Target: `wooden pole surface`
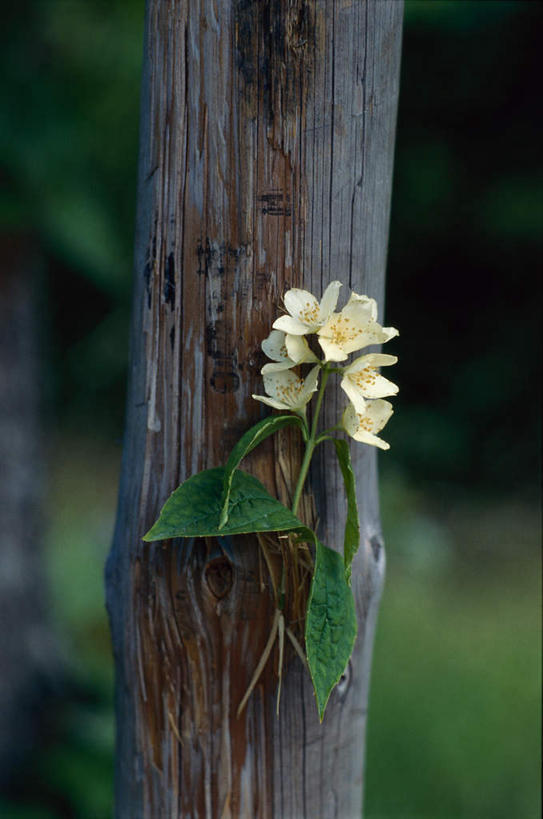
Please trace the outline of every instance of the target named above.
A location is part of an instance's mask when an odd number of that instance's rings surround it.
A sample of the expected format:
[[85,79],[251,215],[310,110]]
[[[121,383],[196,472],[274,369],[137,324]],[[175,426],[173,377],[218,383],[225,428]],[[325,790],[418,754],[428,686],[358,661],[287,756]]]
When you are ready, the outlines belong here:
[[[107,593],[116,663],[117,742],[116,815],[122,819],[272,817],[279,819],[348,819],[361,816],[364,741],[369,674],[375,619],[385,566],[379,522],[375,451],[360,445],[353,446],[363,542],[352,571],[360,632],[351,664],[332,697],[321,726],[309,678],[298,657],[288,655],[279,719],[275,717],[276,659],[270,663],[240,719],[235,714],[269,635],[274,603],[253,536],[235,538],[229,555],[213,542],[187,541],[144,544],[141,539],[174,487],[201,469],[223,464],[239,435],[268,410],[249,396],[262,391],[260,343],[279,314],[284,290],[300,285],[320,296],[328,282],[336,278],[357,292],[383,299],[403,10],[401,0],[222,0],[147,0],[143,77],[138,204],[130,378],[119,508],[113,548],[107,565]],[[317,507],[321,540],[332,548],[341,546],[345,516],[344,491],[332,450],[320,446],[301,513],[309,518]],[[290,432],[256,450],[243,465],[287,504],[292,473],[300,463],[300,441]],[[330,389],[322,423],[335,425],[345,401]]]

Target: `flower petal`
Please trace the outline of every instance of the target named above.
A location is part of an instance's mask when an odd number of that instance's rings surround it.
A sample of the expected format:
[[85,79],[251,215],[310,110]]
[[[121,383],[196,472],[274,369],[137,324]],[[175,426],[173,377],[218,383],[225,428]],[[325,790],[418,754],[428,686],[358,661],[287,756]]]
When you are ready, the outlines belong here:
[[356,359],[344,370],[345,374],[349,374],[365,368],[366,366],[377,367],[388,366],[396,364],[398,360],[397,356],[379,353],[369,353]]
[[318,365],[310,371],[305,379],[300,379],[292,370],[269,372],[264,375],[264,387],[269,396],[276,401],[280,402],[283,406],[295,411],[302,410],[309,401],[313,392],[315,391],[320,368]]
[[368,354],[357,359],[344,370],[344,376],[341,385],[356,406],[358,413],[363,402],[358,401],[352,396],[357,395],[363,398],[369,398],[376,399],[397,394],[399,388],[392,382],[382,376],[376,371],[375,367],[394,364],[398,359],[394,356],[383,354]]
[[285,343],[286,334],[280,330],[272,329],[268,337],[261,342],[261,347],[266,356],[276,362],[281,362],[287,360],[289,357]]
[[349,315],[347,311],[347,306],[339,313],[333,313],[326,324],[318,332],[320,342],[325,338],[334,344],[343,354],[341,358],[329,358],[327,352],[327,360],[344,360],[350,352],[359,349],[361,336],[372,324],[369,314],[364,312],[365,307],[355,306]]
[[319,310],[319,323],[324,324],[335,310],[337,303],[339,294],[339,290],[343,284],[337,280],[330,283],[327,287],[321,299]]
[[353,292],[347,304],[343,309],[342,313],[355,321],[360,326],[376,321],[378,310],[376,300],[364,295],[360,295]]
[[316,298],[312,294],[305,290],[297,288],[293,288],[286,292],[284,298],[284,304],[289,314],[309,327],[313,327],[319,323],[319,305]]
[[289,369],[270,372],[264,374],[264,387],[267,394],[275,399],[284,403],[290,405],[290,400],[286,396],[296,396],[301,389],[301,380],[296,374]]
[[360,442],[375,446],[381,449],[386,450],[390,449],[390,444],[379,437],[369,432],[361,430],[354,436],[354,439]]
[[307,404],[310,399],[312,394],[317,390],[317,385],[320,368],[318,365],[311,369],[303,381],[303,388],[300,397],[303,401],[303,405]]
[[344,349],[329,338],[319,335],[318,341],[325,355],[325,362],[339,362],[345,360],[348,356]]
[[302,336],[298,336],[287,334],[285,338],[285,344],[288,355],[288,357],[296,364],[319,361],[317,357],[310,349],[306,339]]
[[276,329],[292,335],[302,335],[311,332],[310,328],[305,324],[296,318],[289,315],[283,315],[274,321],[272,326]]
[[[328,320],[318,331],[319,339],[326,353],[326,361],[341,361],[351,353],[373,344],[382,344],[399,333],[395,328],[384,328],[376,321],[377,307],[375,300],[368,297],[352,293],[348,303],[340,312],[331,314]],[[323,339],[327,339],[336,347],[327,349]]]
[[340,384],[341,387],[345,392],[352,403],[357,413],[364,413],[366,405],[366,401],[362,392],[352,381],[348,376],[344,376]]
[[277,372],[289,369],[295,366],[295,362],[291,361],[289,358],[281,362],[276,362],[268,363],[262,367],[261,372],[262,375],[273,372]]
[[352,437],[357,433],[360,423],[359,414],[353,404],[349,404],[344,411],[342,418],[342,425],[346,432]]
[[389,444],[376,435],[385,425],[393,413],[392,405],[387,401],[379,399],[366,403],[365,413],[358,413],[352,403],[347,407],[343,415],[342,421],[345,431],[356,440],[368,444],[384,449],[390,449]]
[[283,403],[274,399],[264,396],[253,394],[252,398],[270,406],[277,409],[289,409],[289,407]]
[[395,337],[399,335],[399,331],[393,327],[381,327],[381,332],[385,337],[381,343],[388,341]]
[[380,431],[386,424],[394,412],[392,404],[388,401],[379,399],[367,403],[365,417],[369,419],[371,423],[371,432],[376,433]]
[[353,335],[352,339],[347,340],[342,346],[346,353],[352,353],[362,349],[367,346],[372,345],[381,344],[386,342],[398,334],[398,331],[393,328],[384,328],[376,322],[371,322],[363,328]]
[[357,387],[365,398],[374,399],[378,399],[396,395],[400,391],[397,385],[374,371],[373,371],[366,377],[365,384],[362,376],[359,382],[353,381],[355,380],[349,377],[349,381]]

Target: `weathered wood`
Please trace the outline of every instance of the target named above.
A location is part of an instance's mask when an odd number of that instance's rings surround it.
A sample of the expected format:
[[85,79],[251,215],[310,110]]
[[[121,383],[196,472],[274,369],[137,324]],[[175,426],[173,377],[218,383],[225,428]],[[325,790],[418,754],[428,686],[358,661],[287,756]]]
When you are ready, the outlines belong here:
[[[172,489],[195,471],[223,463],[237,437],[265,411],[249,396],[260,389],[261,340],[267,335],[287,287],[302,285],[318,295],[332,278],[382,301],[399,71],[402,7],[400,0],[287,0],[216,2],[209,0],[149,0],[146,19],[131,367],[124,458],[116,533],[106,577],[117,672],[117,816],[122,817],[278,817],[288,819],[360,816],[366,706],[374,625],[384,568],[378,510],[375,453],[362,445],[353,449],[364,540],[352,574],[361,629],[351,667],[331,699],[323,725],[319,724],[310,682],[297,657],[289,657],[279,720],[274,717],[275,670],[271,661],[240,719],[235,713],[267,639],[274,609],[268,582],[262,587],[257,545],[252,537],[235,539],[232,558],[203,542],[144,545],[141,538]],[[332,452],[321,447],[310,481],[325,544],[340,547],[346,503]],[[245,465],[282,499],[288,500],[289,476],[301,458],[298,438],[289,434],[255,452]],[[343,399],[333,393],[325,406],[325,422],[336,423]],[[312,500],[306,496],[303,514],[311,518]]]

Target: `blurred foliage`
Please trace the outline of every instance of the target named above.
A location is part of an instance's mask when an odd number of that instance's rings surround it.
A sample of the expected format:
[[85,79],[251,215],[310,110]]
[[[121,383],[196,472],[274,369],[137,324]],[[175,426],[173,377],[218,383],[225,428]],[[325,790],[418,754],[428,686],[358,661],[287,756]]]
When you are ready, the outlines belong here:
[[121,434],[126,366],[136,188],[139,93],[143,29],[143,0],[87,0],[80,2],[22,0],[3,9],[4,42],[0,78],[0,182],[0,233],[21,232],[41,251],[44,270],[42,297],[48,332],[49,369],[47,377],[50,404],[60,423],[92,420],[94,426]]
[[[524,554],[505,582],[499,571],[483,583],[466,582],[465,570],[473,567],[468,559],[459,567],[457,558],[450,561],[451,574],[434,575],[432,581],[403,564],[401,572],[396,563],[389,575],[381,608],[372,675],[367,753],[366,819],[390,817],[426,817],[430,819],[510,819],[516,817],[535,819],[540,816],[540,624],[535,604],[538,594],[537,528],[533,531],[535,549],[529,560]],[[523,530],[523,520],[515,518],[515,528]],[[489,516],[497,510],[490,506]]]
[[[377,638],[370,713],[366,804],[368,819],[423,815],[431,819],[531,819],[538,814],[538,624],[535,544],[540,526],[530,497],[539,466],[540,348],[540,279],[542,216],[539,89],[541,4],[530,0],[407,0],[387,290],[387,322],[400,327],[397,413],[387,429],[393,450],[381,459],[383,516],[391,566]],[[4,41],[0,77],[0,237],[21,232],[40,254],[50,428],[64,431],[51,439],[52,474],[47,549],[53,615],[64,642],[72,677],[65,695],[49,713],[43,743],[0,806],[0,815],[9,819],[107,819],[111,815],[113,738],[111,656],[103,601],[102,568],[111,535],[120,452],[103,443],[122,434],[136,189],[139,90],[144,0],[20,0],[3,8]]]
[[[539,88],[541,3],[527,1],[407,0],[388,279],[387,319],[401,328],[397,377],[402,390],[390,434],[395,456],[416,479],[437,478],[503,487],[534,482],[539,463],[541,235],[543,226],[541,177]],[[44,315],[48,317],[50,404],[61,424],[91,423],[107,435],[121,435],[126,365],[136,181],[139,82],[142,47],[143,0],[31,2],[24,0],[4,11],[7,34],[0,84],[4,104],[0,108],[0,214],[4,231],[23,230],[39,244],[45,265]]]
[[[501,500],[465,492],[430,496],[398,470],[382,481],[382,510],[388,549],[389,574],[380,613],[372,676],[367,756],[366,819],[400,819],[407,816],[431,819],[536,819],[539,815],[540,748],[539,743],[541,677],[538,537],[540,522],[536,509],[522,499]],[[52,442],[49,507],[52,511],[46,544],[53,614],[72,668],[71,690],[51,709],[42,741],[7,801],[0,801],[0,816],[12,819],[108,819],[111,815],[113,755],[112,666],[107,622],[102,595],[102,568],[112,530],[120,453],[93,439],[63,439]]]
[[533,483],[538,473],[540,452],[541,244],[543,225],[543,199],[541,173],[541,110],[537,103],[541,70],[540,29],[543,5],[531,2],[425,2],[407,2],[387,288],[387,318],[401,329],[397,380],[402,389],[388,439],[394,447],[394,456],[414,477],[493,485],[500,489]]
[[49,454],[50,469],[47,507],[50,511],[45,546],[45,553],[51,602],[50,615],[63,646],[69,675],[56,701],[49,704],[40,744],[4,800],[0,796],[0,816],[6,819],[108,819],[112,816],[114,723],[113,716],[113,672],[109,629],[104,605],[103,568],[111,540],[121,449],[112,450],[104,446],[104,442],[89,435],[85,438],[73,439],[65,436],[52,441]]

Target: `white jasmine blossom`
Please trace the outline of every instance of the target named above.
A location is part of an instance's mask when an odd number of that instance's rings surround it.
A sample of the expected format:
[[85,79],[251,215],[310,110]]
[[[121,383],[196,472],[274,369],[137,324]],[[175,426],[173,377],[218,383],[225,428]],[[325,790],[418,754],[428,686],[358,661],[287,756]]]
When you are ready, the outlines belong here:
[[326,323],[336,307],[341,283],[334,280],[326,289],[322,297],[320,304],[312,294],[305,290],[294,288],[287,291],[284,297],[284,303],[289,315],[282,316],[274,322],[273,327],[288,334],[300,336],[315,332]]
[[398,360],[396,356],[381,354],[368,354],[358,358],[345,368],[341,386],[353,404],[357,412],[364,413],[366,404],[365,399],[376,399],[397,394],[398,390],[397,385],[380,375],[376,368],[395,364]]
[[374,299],[352,293],[348,303],[339,313],[333,313],[325,324],[318,330],[319,342],[325,354],[325,362],[337,362],[345,360],[349,354],[372,344],[381,344],[398,335],[398,330],[392,327],[382,327],[377,321],[377,305]]
[[281,331],[272,329],[268,337],[262,341],[261,347],[266,356],[271,359],[273,363],[267,363],[261,370],[262,374],[270,372],[285,370],[295,366],[295,361],[289,357],[288,351],[286,345],[286,334]]
[[254,395],[251,397],[275,408],[299,412],[305,412],[305,408],[312,395],[317,389],[317,384],[320,366],[314,366],[304,379],[298,377],[295,373],[288,369],[264,373],[264,386],[267,396]]
[[[288,410],[305,414],[305,409],[317,387],[319,370],[324,369],[323,387],[331,372],[342,372],[341,386],[351,402],[344,413],[342,423],[344,428],[353,439],[386,449],[390,446],[377,435],[393,413],[392,405],[383,399],[398,393],[398,386],[380,374],[379,367],[394,365],[398,357],[379,353],[370,353],[361,356],[344,368],[329,367],[327,363],[343,361],[352,353],[372,344],[382,344],[399,334],[395,327],[382,327],[377,320],[378,311],[376,300],[353,292],[341,312],[335,312],[341,283],[335,280],[326,289],[320,302],[308,291],[294,288],[286,292],[284,300],[288,313],[275,321],[269,335],[262,343],[262,349],[270,360],[262,369],[266,395],[253,395],[255,399],[279,410]],[[305,336],[315,332],[325,356],[321,361],[311,350]],[[298,365],[307,363],[315,364],[304,380],[292,369]]]
[[315,363],[319,361],[318,357],[312,352],[305,337],[287,334],[285,340],[285,344],[288,352],[289,358],[293,360],[296,364],[309,363]]
[[268,358],[275,362],[280,362],[289,360],[288,353],[285,342],[285,333],[277,330],[272,330],[267,338],[264,339],[261,344],[261,348]]
[[301,336],[294,336],[288,335],[279,330],[272,330],[267,338],[262,342],[261,347],[265,354],[274,362],[266,364],[261,370],[262,374],[289,369],[301,363],[314,363],[319,360],[310,349],[308,344],[305,338]]
[[389,444],[376,435],[384,427],[393,413],[392,403],[382,399],[366,401],[363,414],[358,412],[351,402],[343,414],[342,423],[346,432],[357,441],[378,447],[385,450],[390,448]]

